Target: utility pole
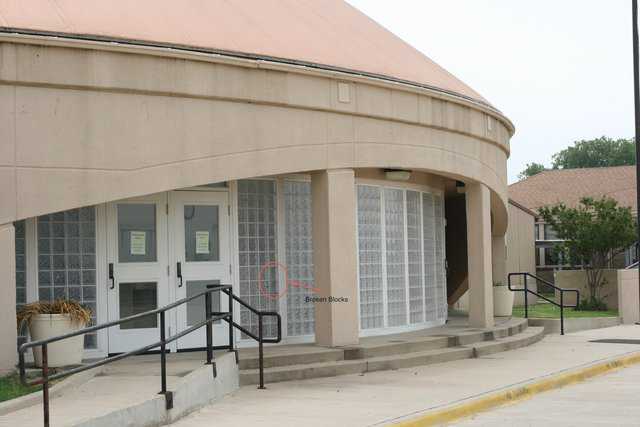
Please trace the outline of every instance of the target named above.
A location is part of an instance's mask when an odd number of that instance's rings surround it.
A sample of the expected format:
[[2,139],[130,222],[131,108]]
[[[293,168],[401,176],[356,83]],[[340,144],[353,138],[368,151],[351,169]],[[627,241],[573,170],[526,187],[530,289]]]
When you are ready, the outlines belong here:
[[[638,0],[632,0],[633,58],[634,86],[635,121],[635,137],[636,159],[636,193],[637,200],[636,211],[636,215],[638,223],[638,243],[637,248],[640,248],[640,162],[640,99],[639,60],[638,29]],[[638,266],[639,272],[639,281],[638,285],[640,288],[640,265]]]

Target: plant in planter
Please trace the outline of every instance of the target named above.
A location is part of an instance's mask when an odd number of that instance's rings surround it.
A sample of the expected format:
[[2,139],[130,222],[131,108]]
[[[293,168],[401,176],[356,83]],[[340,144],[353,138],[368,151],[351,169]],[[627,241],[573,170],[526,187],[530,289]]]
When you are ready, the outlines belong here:
[[[24,305],[17,314],[17,321],[19,330],[28,326],[32,341],[41,340],[68,333],[84,328],[89,322],[91,318],[91,312],[77,301],[60,299],[52,302],[44,301],[38,301]],[[48,345],[48,366],[53,367],[59,367],[80,364],[82,360],[84,337],[81,335],[53,343]],[[42,366],[41,347],[33,347],[33,355],[36,366]]]
[[508,286],[502,282],[493,282],[493,292],[494,314],[496,316],[511,316],[513,307],[514,297],[514,293],[508,289]]

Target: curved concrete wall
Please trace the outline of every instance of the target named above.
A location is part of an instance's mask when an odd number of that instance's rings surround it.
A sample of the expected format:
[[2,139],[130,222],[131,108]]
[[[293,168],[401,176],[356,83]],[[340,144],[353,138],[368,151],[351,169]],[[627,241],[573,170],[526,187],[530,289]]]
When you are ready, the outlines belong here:
[[508,141],[513,129],[509,121],[494,110],[440,93],[379,80],[270,63],[142,47],[118,47],[111,44],[0,35],[0,223],[56,211],[167,190],[232,179],[335,168],[403,167],[487,185],[491,191],[495,233],[507,228],[506,161],[509,150]]

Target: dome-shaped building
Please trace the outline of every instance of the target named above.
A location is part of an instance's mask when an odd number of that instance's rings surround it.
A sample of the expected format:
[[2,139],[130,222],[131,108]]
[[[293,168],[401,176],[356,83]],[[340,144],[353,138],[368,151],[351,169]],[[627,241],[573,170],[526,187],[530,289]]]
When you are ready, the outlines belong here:
[[[329,346],[351,345],[364,336],[428,328],[445,323],[448,305],[470,288],[470,324],[483,328],[493,324],[492,281],[503,280],[507,218],[506,164],[513,127],[507,118],[470,87],[342,0],[183,1],[157,0],[119,1],[30,0],[0,3],[0,231],[1,335],[3,344],[15,339],[14,308],[28,301],[71,298],[90,306],[98,323],[153,309],[196,293],[211,283],[232,284],[234,293],[257,308],[275,310],[283,316],[283,342],[314,342]],[[87,356],[126,351],[158,336],[158,322],[151,317],[86,337]],[[203,317],[203,304],[193,301],[168,318],[170,332],[183,331]],[[172,351],[202,346],[204,334],[194,333],[173,343]],[[15,363],[15,346],[5,344],[0,351],[3,369]],[[256,317],[238,306],[240,323],[250,330],[257,328]],[[275,322],[266,321],[266,335],[275,334]],[[226,311],[226,301],[216,300],[213,305]],[[245,345],[245,335],[236,334],[237,345]],[[226,331],[214,337],[226,341]]]

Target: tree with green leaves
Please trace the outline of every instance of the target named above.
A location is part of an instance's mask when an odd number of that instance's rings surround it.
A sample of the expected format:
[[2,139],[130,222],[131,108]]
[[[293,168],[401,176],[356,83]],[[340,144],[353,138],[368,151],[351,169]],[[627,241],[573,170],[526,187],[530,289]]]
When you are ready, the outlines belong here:
[[556,245],[556,249],[572,266],[581,266],[585,269],[589,294],[588,299],[580,303],[584,308],[602,309],[604,305],[599,293],[604,285],[603,278],[603,270],[609,267],[612,259],[622,252],[636,241],[636,225],[630,208],[618,206],[616,199],[604,198],[597,200],[590,198],[583,198],[577,208],[571,208],[562,204],[540,208],[539,213],[540,217],[556,231],[558,238],[564,241]]
[[523,171],[518,175],[518,179],[521,180],[528,178],[546,170],[545,166],[542,164],[534,162],[530,163],[528,163]]
[[575,142],[573,146],[567,148],[553,155],[553,169],[566,169],[631,165],[635,165],[636,161],[635,144],[633,139],[612,139],[604,136],[591,140],[583,140]]

